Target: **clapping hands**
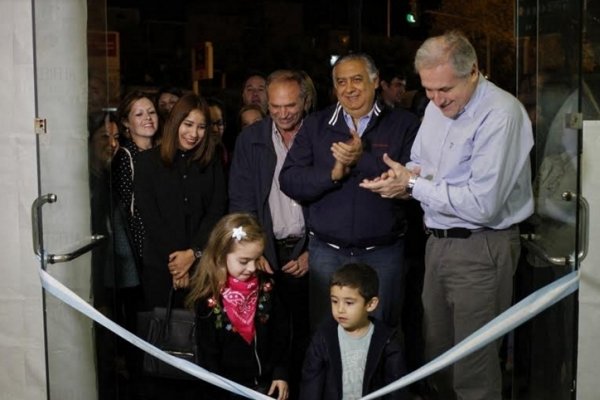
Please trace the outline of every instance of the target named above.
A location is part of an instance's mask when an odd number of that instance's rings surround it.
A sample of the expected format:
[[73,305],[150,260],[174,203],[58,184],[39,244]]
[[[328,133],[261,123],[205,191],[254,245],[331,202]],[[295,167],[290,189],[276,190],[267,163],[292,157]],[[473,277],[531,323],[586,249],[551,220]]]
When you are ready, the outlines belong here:
[[356,131],[352,130],[351,133],[351,138],[345,142],[334,142],[331,147],[332,154],[335,160],[335,163],[331,173],[331,177],[333,181],[337,181],[341,179],[349,173],[352,166],[356,165],[362,154],[363,148],[361,139]]
[[370,190],[375,193],[379,194],[383,198],[393,198],[406,199],[410,197],[406,190],[409,178],[414,174],[418,174],[420,172],[418,168],[412,171],[408,169],[400,163],[393,160],[386,154],[383,155],[383,160],[389,169],[381,174],[380,176],[373,179],[365,179],[358,185],[361,187]]

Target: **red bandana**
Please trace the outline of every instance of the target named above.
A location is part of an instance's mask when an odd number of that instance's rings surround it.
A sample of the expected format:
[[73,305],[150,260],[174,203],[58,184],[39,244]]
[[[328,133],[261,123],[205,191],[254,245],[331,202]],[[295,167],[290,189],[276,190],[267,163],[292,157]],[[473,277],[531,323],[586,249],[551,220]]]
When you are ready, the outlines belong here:
[[222,297],[224,309],[233,327],[249,345],[255,336],[255,328],[254,319],[256,312],[257,306],[259,282],[258,277],[254,276],[246,281],[240,281],[228,275],[225,287],[222,292]]

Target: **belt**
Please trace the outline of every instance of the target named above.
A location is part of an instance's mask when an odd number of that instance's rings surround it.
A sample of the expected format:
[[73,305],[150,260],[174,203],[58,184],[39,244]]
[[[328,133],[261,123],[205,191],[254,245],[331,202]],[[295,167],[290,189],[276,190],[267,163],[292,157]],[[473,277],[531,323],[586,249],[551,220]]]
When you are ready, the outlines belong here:
[[433,228],[427,228],[427,232],[428,232],[437,238],[456,238],[465,239],[470,237],[474,233],[480,232],[489,229],[483,228],[471,230],[466,228],[435,229]]
[[281,247],[292,248],[303,238],[299,236],[291,236],[281,239],[276,239],[275,241],[277,246]]
[[[357,246],[347,245],[343,246],[338,244],[326,241],[311,231],[309,235],[317,241],[326,246],[333,249],[346,255],[353,256],[357,256],[361,254],[365,254],[380,248],[394,245],[395,243],[385,244],[380,245],[362,246]],[[403,238],[398,236],[396,239],[396,243],[400,240]]]
[[332,248],[336,249],[337,250],[345,250],[350,252],[363,251],[367,251],[367,252],[375,249],[382,246],[374,246],[360,247],[352,246],[342,247],[332,243],[327,242],[323,242]]
[[371,240],[354,244],[341,243],[333,238],[325,235],[318,234],[313,231],[309,231],[309,235],[333,248],[337,250],[344,249],[365,250],[369,251],[381,247],[391,246],[397,243],[399,240],[404,238],[405,234],[404,232],[398,232],[390,234],[389,236],[377,238],[375,240]]

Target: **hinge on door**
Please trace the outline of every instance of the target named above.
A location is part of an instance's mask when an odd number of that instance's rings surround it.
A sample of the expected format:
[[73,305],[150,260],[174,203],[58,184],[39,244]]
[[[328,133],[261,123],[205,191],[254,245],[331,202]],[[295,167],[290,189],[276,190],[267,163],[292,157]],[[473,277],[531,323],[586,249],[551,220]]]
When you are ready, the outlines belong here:
[[575,113],[566,113],[565,116],[565,128],[575,129],[579,130],[583,129],[583,118],[582,113],[577,113],[573,112]]
[[43,118],[36,117],[34,123],[34,130],[37,135],[46,134],[47,132],[47,120]]

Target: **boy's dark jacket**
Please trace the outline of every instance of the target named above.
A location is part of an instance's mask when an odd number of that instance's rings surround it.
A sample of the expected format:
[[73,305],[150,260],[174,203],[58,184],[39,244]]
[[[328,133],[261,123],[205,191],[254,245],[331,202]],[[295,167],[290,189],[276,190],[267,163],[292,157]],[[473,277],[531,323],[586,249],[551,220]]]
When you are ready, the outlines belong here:
[[[342,386],[342,369],[340,349],[337,330],[338,324],[332,319],[323,323],[316,332],[307,351],[303,368],[300,400],[341,400],[343,395]],[[404,360],[401,348],[396,337],[396,330],[389,328],[383,323],[374,319],[370,319],[374,324],[374,330],[367,356],[362,395],[366,395],[399,379],[406,373]],[[404,390],[393,392],[381,398],[388,400],[406,400],[406,394]]]
[[[248,387],[255,388],[262,386],[269,387],[272,380],[288,380],[289,321],[287,313],[275,292],[277,288],[268,292],[268,300],[261,302],[260,298],[265,294],[265,282],[273,282],[259,274],[260,284],[259,301],[257,305],[264,309],[260,313],[257,309],[255,317],[256,337],[250,345],[237,333],[226,327],[229,322],[228,318],[221,318],[222,327],[218,327],[217,316],[213,308],[208,305],[208,299],[204,299],[198,302],[196,308],[196,331],[199,354],[199,365],[210,371],[228,378]],[[265,322],[266,313],[268,317]]]

